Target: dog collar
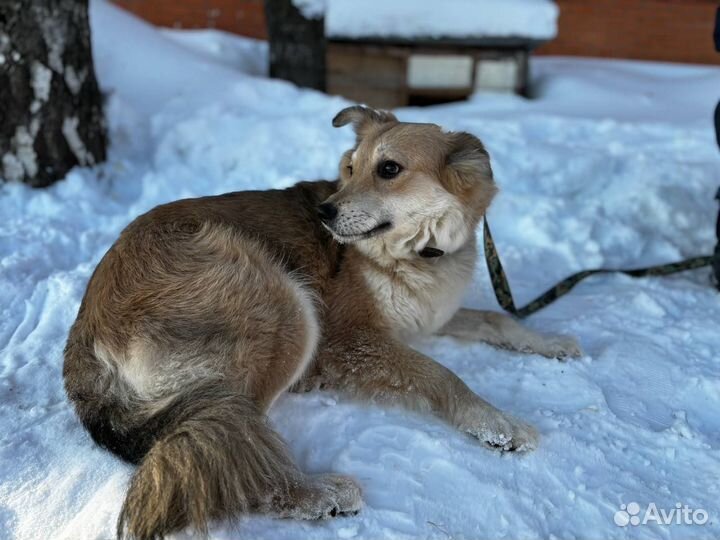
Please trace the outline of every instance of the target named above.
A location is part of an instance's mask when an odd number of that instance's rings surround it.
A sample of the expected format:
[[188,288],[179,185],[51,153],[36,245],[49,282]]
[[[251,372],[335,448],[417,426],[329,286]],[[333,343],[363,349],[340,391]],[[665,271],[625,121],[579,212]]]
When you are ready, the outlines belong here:
[[426,247],[421,250],[418,253],[421,257],[426,258],[436,258],[441,256],[446,253],[442,250],[431,247]]

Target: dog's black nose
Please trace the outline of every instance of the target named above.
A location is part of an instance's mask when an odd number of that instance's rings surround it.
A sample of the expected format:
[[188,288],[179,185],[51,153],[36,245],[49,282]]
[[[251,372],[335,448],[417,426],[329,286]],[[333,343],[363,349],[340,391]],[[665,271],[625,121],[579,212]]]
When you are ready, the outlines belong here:
[[323,203],[318,206],[318,214],[321,220],[325,222],[331,221],[337,216],[338,210],[334,204],[330,203]]

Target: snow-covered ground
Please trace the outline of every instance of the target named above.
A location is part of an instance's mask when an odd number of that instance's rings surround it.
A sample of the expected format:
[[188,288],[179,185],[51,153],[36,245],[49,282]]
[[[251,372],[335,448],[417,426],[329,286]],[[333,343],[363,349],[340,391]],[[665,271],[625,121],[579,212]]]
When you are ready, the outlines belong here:
[[[450,367],[484,397],[540,428],[541,446],[531,455],[498,455],[438,422],[401,411],[354,404],[326,392],[281,398],[271,415],[302,467],[310,471],[338,471],[356,476],[363,485],[366,507],[358,516],[312,523],[249,516],[237,524],[216,523],[211,532],[214,539],[455,538],[719,538],[720,527],[720,295],[709,286],[707,269],[660,279],[594,277],[526,323],[535,329],[576,334],[587,353],[582,360],[562,363],[434,337],[417,345]],[[210,32],[189,34],[160,32],[97,0],[92,4],[95,56],[100,84],[110,94],[108,110],[113,144],[108,162],[93,170],[73,170],[64,181],[42,191],[12,184],[0,188],[0,538],[109,539],[132,468],[92,444],[65,399],[61,381],[62,348],[91,271],[122,228],[139,213],[171,199],[250,188],[285,187],[301,179],[334,177],[340,153],[352,144],[350,129],[333,130],[329,120],[347,101],[242,73],[233,66],[261,74],[264,45]],[[479,135],[489,147],[501,193],[488,216],[519,304],[569,273],[590,266],[632,266],[657,263],[712,251],[715,202],[711,199],[720,181],[720,160],[710,123],[712,107],[720,95],[720,68],[549,58],[534,59],[537,100],[479,94],[466,103],[395,111],[402,120],[437,123]],[[708,512],[706,525],[615,525],[614,513],[632,502],[671,512],[677,503]],[[495,307],[485,270],[480,266],[465,305]]]

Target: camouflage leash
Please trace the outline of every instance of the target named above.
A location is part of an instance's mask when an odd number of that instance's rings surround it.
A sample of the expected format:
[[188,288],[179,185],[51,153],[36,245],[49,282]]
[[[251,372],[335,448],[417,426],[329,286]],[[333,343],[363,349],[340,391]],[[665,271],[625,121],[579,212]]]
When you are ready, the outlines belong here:
[[622,273],[633,277],[662,276],[711,265],[716,257],[720,257],[720,252],[715,256],[700,256],[673,263],[630,270],[608,269],[594,269],[581,271],[571,275],[554,286],[522,308],[518,309],[515,305],[509,284],[498,254],[486,218],[484,224],[484,245],[486,262],[497,300],[503,309],[519,318],[524,318],[542,309],[570,291],[578,282],[592,275],[611,273]]

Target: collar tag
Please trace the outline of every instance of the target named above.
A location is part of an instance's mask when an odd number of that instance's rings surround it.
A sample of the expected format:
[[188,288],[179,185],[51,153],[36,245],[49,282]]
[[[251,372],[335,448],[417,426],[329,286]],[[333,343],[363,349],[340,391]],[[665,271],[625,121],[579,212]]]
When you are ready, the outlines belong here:
[[445,253],[444,251],[436,248],[430,247],[426,247],[417,253],[424,258],[436,258],[444,255]]

